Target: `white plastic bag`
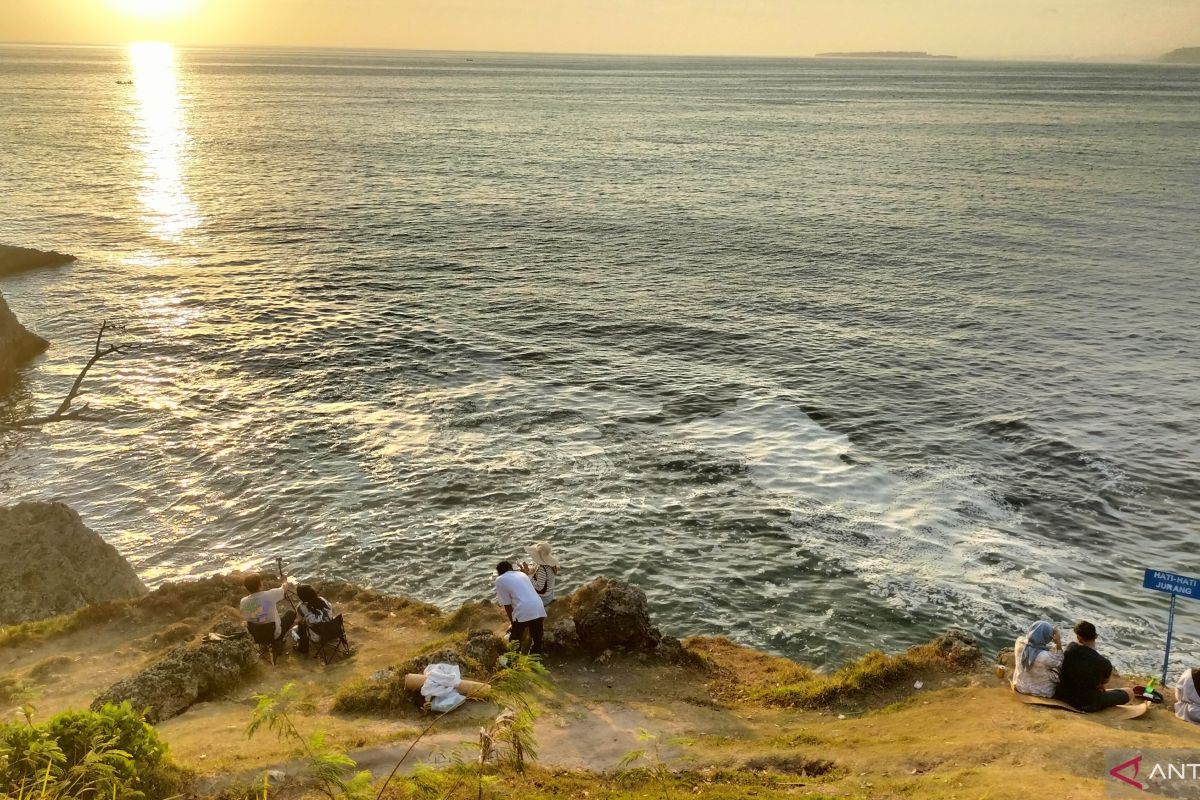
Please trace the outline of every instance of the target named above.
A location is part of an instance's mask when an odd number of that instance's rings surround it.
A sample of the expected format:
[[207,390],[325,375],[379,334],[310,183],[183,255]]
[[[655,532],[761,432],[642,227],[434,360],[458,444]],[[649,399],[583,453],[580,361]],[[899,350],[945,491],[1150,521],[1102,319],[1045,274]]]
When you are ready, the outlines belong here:
[[443,713],[451,711],[463,704],[467,699],[465,696],[454,690],[442,695],[434,698],[431,703],[431,711],[438,713]]
[[424,671],[427,679],[421,689],[421,694],[426,697],[439,698],[454,692],[461,681],[461,673],[458,665],[445,663],[435,663],[427,666]]

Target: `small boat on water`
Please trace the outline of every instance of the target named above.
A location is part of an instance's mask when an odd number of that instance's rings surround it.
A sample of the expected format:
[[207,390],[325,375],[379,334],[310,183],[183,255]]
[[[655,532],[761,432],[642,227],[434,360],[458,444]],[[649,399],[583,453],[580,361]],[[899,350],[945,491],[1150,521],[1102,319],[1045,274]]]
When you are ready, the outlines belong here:
[[131,80],[118,80],[115,82],[119,85],[133,85],[133,80],[129,79]]

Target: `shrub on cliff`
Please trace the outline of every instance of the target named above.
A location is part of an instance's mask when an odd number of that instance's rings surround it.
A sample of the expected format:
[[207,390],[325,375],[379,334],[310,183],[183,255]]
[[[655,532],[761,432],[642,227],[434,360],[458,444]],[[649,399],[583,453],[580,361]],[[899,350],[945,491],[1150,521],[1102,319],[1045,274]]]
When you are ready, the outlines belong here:
[[331,710],[340,713],[373,714],[391,715],[414,711],[416,707],[410,694],[404,689],[404,673],[392,670],[371,678],[355,678],[337,688]]
[[177,794],[183,775],[168,759],[166,746],[155,731],[126,703],[118,706],[107,705],[97,711],[65,711],[40,724],[0,724],[0,795],[31,798],[105,798],[157,800]]
[[813,674],[811,678],[794,684],[778,686],[761,692],[762,699],[771,704],[790,707],[817,708],[839,705],[860,705],[863,695],[886,693],[890,690],[905,688],[911,678],[930,672],[951,672],[972,667],[980,660],[980,651],[972,638],[959,632],[951,631],[926,644],[917,646],[897,655],[887,655],[879,651],[871,651],[858,660],[848,663],[830,675]]

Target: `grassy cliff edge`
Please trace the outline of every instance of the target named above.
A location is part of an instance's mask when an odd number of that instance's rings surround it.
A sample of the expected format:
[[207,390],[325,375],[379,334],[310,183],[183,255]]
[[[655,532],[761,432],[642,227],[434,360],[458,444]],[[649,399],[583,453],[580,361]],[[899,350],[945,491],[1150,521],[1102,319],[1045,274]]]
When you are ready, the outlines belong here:
[[[784,797],[1021,797],[1036,783],[1065,798],[1100,796],[1107,776],[1104,749],[1155,747],[1196,748],[1198,731],[1160,708],[1132,721],[1022,706],[961,638],[949,637],[896,654],[871,653],[828,674],[712,636],[683,640],[684,657],[661,658],[644,654],[552,652],[546,659],[554,683],[533,730],[540,750],[539,766],[498,778],[493,791],[533,797]],[[487,603],[469,605],[449,616],[423,603],[336,583],[321,589],[346,617],[355,657],[325,666],[292,654],[274,667],[260,665],[231,696],[206,700],[156,727],[177,765],[190,777],[193,797],[260,797],[262,773],[287,774],[294,755],[291,745],[261,736],[248,743],[245,734],[257,694],[295,685],[297,727],[325,733],[325,739],[376,775],[385,774],[431,718],[401,693],[382,691],[393,672],[463,645],[470,631],[504,631],[503,616]],[[218,619],[236,619],[239,580],[231,576],[166,585],[143,597],[91,606],[64,617],[0,629],[0,708],[29,704],[39,720],[68,709],[84,709],[105,687],[136,672],[178,643],[203,634]],[[455,769],[448,757],[496,714],[490,703],[473,701],[449,716],[416,745],[410,761]],[[420,797],[415,778],[392,783],[388,797]],[[310,786],[269,789],[269,797],[305,797]]]

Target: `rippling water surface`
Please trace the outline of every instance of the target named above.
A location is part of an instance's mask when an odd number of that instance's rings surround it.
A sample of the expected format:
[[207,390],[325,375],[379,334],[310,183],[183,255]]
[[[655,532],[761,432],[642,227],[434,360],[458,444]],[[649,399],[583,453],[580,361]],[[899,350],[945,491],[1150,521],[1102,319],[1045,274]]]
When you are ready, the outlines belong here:
[[[27,370],[6,414],[45,409],[65,391],[101,318],[125,320],[138,351],[100,364],[85,391],[102,422],[54,427],[0,461],[15,498],[64,498],[153,581],[287,559],[301,574],[349,579],[447,605],[487,595],[492,564],[538,538],[556,543],[569,587],[598,573],[626,575],[648,589],[663,625],[676,633],[722,633],[790,655],[829,664],[871,646],[902,647],[956,624],[998,644],[1039,617],[1095,620],[1125,666],[1151,671],[1159,657],[1167,598],[1140,589],[1144,566],[1200,573],[1200,389],[1197,258],[1200,247],[1200,70],[1147,66],[605,58],[318,51],[182,50],[139,44],[128,49],[0,48],[0,241],[75,252],[78,264],[0,280],[13,309],[55,347]],[[1180,665],[1200,654],[1200,604],[1182,606]]]

